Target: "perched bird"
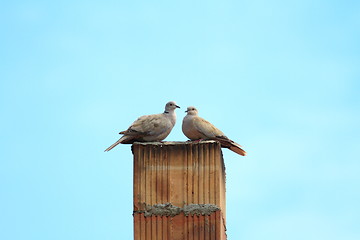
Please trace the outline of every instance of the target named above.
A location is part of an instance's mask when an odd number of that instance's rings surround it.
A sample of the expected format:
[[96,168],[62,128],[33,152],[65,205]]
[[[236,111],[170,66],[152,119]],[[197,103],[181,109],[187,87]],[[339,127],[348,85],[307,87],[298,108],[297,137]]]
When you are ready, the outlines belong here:
[[191,106],[186,109],[187,115],[184,117],[182,125],[182,130],[186,137],[187,137],[191,140],[196,140],[209,139],[219,141],[222,147],[227,148],[245,157],[246,153],[240,145],[226,137],[224,133],[218,129],[208,121],[198,116],[198,110],[194,107]]
[[119,133],[124,135],[121,138],[104,151],[109,151],[120,143],[125,144],[130,144],[134,142],[143,142],[160,141],[166,138],[169,134],[174,126],[176,122],[176,118],[175,109],[180,107],[173,101],[171,101],[166,104],[164,113],[149,115],[145,115],[140,117],[135,121],[132,124],[128,129]]

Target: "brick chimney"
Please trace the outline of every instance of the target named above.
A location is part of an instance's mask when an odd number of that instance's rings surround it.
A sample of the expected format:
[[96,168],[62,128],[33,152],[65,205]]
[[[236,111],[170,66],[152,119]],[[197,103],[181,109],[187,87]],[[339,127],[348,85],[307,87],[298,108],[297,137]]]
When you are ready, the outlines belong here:
[[134,207],[133,211],[134,221],[134,240],[226,240],[225,207],[225,169],[220,144],[215,141],[202,141],[200,142],[176,142],[154,143],[134,143],[132,147],[134,158],[134,185],[133,194]]

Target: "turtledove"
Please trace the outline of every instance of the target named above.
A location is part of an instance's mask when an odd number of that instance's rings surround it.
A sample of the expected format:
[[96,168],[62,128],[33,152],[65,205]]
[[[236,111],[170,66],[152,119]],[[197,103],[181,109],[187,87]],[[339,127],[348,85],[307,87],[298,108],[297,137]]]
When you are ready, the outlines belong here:
[[173,101],[169,101],[165,106],[165,111],[159,114],[145,115],[140,117],[132,123],[130,127],[126,131],[122,131],[118,134],[124,134],[121,138],[104,151],[109,151],[119,144],[130,144],[136,142],[144,142],[161,141],[167,137],[170,133],[176,122],[176,118],[175,109],[180,107]]
[[191,140],[196,140],[209,139],[219,141],[221,145],[221,147],[228,148],[232,151],[240,155],[245,156],[246,152],[242,148],[242,146],[231,140],[221,131],[208,121],[198,116],[198,110],[194,107],[191,106],[186,109],[187,115],[184,117],[182,125],[182,130],[186,137],[187,137]]

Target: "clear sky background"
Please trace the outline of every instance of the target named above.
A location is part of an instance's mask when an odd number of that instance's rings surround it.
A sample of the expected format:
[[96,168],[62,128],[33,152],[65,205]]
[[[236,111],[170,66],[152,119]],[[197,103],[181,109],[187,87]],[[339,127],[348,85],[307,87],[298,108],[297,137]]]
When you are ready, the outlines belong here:
[[354,240],[360,239],[360,156],[360,1],[317,0],[279,1],[273,0],[214,1],[1,1],[0,6],[0,130],[0,240],[99,240],[132,239],[132,154],[129,145],[122,145],[105,154],[103,150],[119,138],[118,132],[126,129],[138,116],[163,112],[165,103],[172,99],[183,108],[177,111],[178,121],[167,141],[186,141],[181,131],[181,124],[186,106],[193,105],[199,109],[200,115],[213,123],[229,137],[244,146],[249,155],[244,157],[223,149],[227,173],[227,227],[229,240],[304,240]]

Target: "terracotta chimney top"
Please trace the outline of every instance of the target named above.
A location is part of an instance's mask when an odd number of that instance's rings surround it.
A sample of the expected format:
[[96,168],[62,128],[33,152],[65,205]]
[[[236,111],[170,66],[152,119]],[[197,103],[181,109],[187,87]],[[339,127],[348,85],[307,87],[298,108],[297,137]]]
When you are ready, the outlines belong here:
[[134,240],[182,240],[187,239],[198,240],[226,240],[225,207],[225,169],[220,144],[215,141],[202,141],[194,142],[134,143],[132,147],[134,158],[134,189],[133,194],[134,208],[133,212],[134,218]]

